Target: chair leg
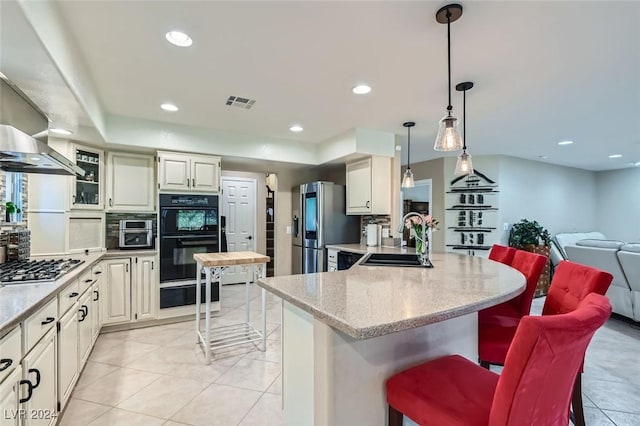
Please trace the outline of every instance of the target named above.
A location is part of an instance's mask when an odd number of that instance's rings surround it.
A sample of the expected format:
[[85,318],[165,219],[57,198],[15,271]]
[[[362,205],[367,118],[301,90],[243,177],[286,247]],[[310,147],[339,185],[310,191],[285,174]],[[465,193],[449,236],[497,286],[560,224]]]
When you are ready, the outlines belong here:
[[388,426],[402,426],[403,424],[403,413],[402,413],[398,411],[390,405],[388,405]]
[[581,379],[581,372],[578,372],[576,379],[574,383],[574,387],[572,397],[572,401],[573,419],[575,426],[585,426],[585,422],[583,406],[582,398]]
[[490,370],[490,363],[486,361],[480,360],[480,366],[488,370]]

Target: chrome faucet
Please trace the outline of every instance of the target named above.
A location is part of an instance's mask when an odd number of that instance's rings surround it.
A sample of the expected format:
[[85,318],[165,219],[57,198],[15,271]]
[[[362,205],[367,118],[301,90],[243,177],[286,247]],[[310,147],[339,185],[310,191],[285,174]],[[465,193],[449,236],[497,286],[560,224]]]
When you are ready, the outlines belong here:
[[416,212],[410,212],[404,215],[399,226],[397,230],[399,233],[403,232],[403,228],[405,227],[405,221],[409,218],[413,216],[420,217],[423,223],[422,228],[421,237],[415,235],[415,238],[422,242],[422,252],[418,253],[422,266],[429,267],[433,266],[428,258],[427,251],[428,242],[426,240],[426,232],[427,226],[425,222],[425,218],[423,214]]

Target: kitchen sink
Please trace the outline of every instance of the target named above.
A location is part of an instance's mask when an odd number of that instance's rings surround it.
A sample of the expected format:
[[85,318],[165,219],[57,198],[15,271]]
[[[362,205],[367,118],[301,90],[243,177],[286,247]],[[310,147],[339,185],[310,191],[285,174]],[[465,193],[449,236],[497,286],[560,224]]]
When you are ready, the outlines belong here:
[[406,267],[423,267],[430,268],[434,266],[429,261],[427,265],[422,265],[420,258],[417,254],[404,254],[382,253],[372,253],[365,257],[363,261],[360,262],[360,265],[369,266],[383,266]]

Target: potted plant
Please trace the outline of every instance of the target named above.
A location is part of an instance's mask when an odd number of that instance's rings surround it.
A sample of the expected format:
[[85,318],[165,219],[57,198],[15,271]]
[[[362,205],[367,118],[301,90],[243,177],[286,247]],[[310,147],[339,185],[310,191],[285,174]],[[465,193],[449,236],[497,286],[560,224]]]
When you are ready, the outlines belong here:
[[[549,259],[550,253],[551,234],[536,221],[531,221],[523,219],[519,222],[514,224],[511,229],[509,237],[509,245],[515,248],[544,255]],[[535,296],[546,295],[550,284],[550,263],[548,259],[536,287]]]
[[5,222],[11,222],[11,215],[22,212],[21,211],[21,209],[17,207],[15,203],[9,201],[5,203],[6,210],[5,213]]

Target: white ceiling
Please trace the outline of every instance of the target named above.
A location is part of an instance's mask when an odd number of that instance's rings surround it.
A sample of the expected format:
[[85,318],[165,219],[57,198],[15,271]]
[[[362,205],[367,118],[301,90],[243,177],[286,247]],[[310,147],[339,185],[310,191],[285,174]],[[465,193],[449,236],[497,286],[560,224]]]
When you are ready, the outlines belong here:
[[[412,134],[412,162],[439,157],[432,149],[438,121],[445,113],[446,101],[446,26],[435,22],[435,12],[444,2],[300,2],[64,1],[57,5],[88,69],[103,110],[109,115],[131,117],[316,144],[356,126],[405,135],[403,121],[416,121]],[[467,95],[467,140],[471,154],[503,154],[592,170],[616,169],[640,160],[640,2],[503,2],[465,1],[463,17],[452,25],[452,82],[473,81],[476,85]],[[194,46],[183,49],[168,44],[163,35],[174,28],[190,33]],[[257,100],[251,111],[225,106],[225,101],[230,94]],[[374,87],[370,95],[356,96],[349,89],[361,81]],[[175,102],[181,110],[173,114],[161,111],[158,104],[167,101]],[[462,95],[454,90],[453,105],[458,117],[462,112]],[[294,122],[304,125],[305,131],[296,135],[287,130]],[[556,142],[569,139],[576,143],[560,148]],[[608,154],[623,154],[622,159],[608,159]]]

